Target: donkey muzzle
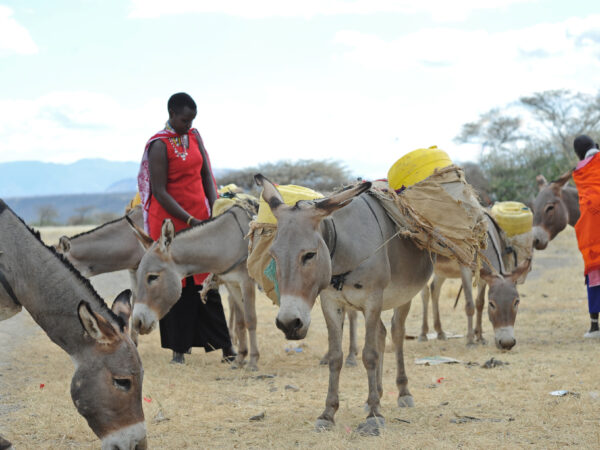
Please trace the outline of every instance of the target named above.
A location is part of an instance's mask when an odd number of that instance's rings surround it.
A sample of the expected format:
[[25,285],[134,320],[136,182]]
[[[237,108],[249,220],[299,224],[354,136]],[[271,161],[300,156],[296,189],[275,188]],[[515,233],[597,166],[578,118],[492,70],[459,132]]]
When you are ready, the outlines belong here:
[[505,327],[502,327],[495,330],[495,343],[497,348],[503,350],[511,350],[516,344],[516,340],[514,336],[514,328],[509,326]]

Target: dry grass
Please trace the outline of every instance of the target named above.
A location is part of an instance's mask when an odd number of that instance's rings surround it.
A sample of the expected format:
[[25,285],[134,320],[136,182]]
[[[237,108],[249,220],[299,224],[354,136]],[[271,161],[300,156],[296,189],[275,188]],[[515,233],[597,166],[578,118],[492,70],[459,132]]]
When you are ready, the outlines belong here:
[[[383,411],[388,424],[382,437],[361,437],[352,431],[366,417],[362,407],[367,395],[365,368],[343,369],[341,380],[341,396],[335,431],[315,434],[312,424],[323,409],[329,369],[317,365],[326,348],[326,330],[319,306],[313,309],[313,322],[301,353],[284,352],[291,345],[274,326],[275,308],[264,296],[258,296],[260,372],[233,371],[220,362],[220,352],[207,354],[196,348],[184,367],[171,365],[169,352],[160,348],[158,333],[142,337],[139,349],[145,367],[144,402],[150,448],[269,448],[296,447],[335,448],[557,448],[566,446],[600,448],[600,382],[597,359],[599,342],[585,342],[582,336],[588,324],[581,262],[572,228],[558,236],[546,251],[535,254],[534,270],[520,290],[523,297],[516,327],[517,347],[504,354],[491,345],[466,348],[464,339],[422,343],[407,340],[405,350],[409,384],[417,405],[413,409],[396,409],[395,364],[389,337],[385,357]],[[73,406],[68,392],[73,369],[68,357],[39,331],[25,340],[12,339],[14,347],[8,366],[0,366],[4,387],[10,386],[8,397],[1,396],[13,412],[0,414],[0,432],[19,448],[99,448],[99,443]],[[441,305],[445,330],[464,334],[466,323],[462,309],[451,310],[459,284],[453,280],[443,288]],[[511,364],[487,370],[465,365],[415,366],[415,357],[444,355],[481,364],[492,356]],[[127,275],[119,273],[97,277],[92,281],[106,298],[113,298],[120,289],[127,287]],[[416,333],[420,328],[421,304],[416,300],[408,320],[408,331]],[[550,396],[549,391],[565,389],[581,394],[559,398]],[[482,420],[459,424],[450,422],[458,415],[475,417]],[[490,323],[485,316],[484,331],[488,339],[493,337]],[[250,417],[265,411],[264,421],[249,422]],[[274,374],[276,378],[256,379],[257,374]],[[284,389],[289,383],[301,388],[298,392]],[[155,422],[159,409],[168,420]],[[385,320],[389,325],[390,313],[386,312]]]

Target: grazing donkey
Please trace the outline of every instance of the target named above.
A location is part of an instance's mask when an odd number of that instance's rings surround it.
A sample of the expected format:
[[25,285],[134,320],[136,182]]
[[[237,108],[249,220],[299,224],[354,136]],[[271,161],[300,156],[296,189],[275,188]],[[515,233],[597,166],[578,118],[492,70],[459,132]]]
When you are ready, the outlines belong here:
[[126,219],[127,216],[139,226],[143,225],[142,211],[140,206],[136,206],[127,215],[71,237],[63,236],[59,239],[57,250],[64,255],[83,276],[88,277],[110,272],[128,269],[132,274],[132,286],[135,292],[135,269],[145,252],[133,235]]
[[240,367],[248,354],[248,347],[245,330],[248,331],[250,342],[250,360],[248,366],[249,370],[257,370],[259,355],[256,332],[255,284],[248,274],[245,262],[248,255],[248,247],[245,237],[249,231],[250,213],[240,206],[233,206],[223,214],[194,227],[183,230],[175,234],[172,222],[168,219],[163,222],[160,238],[156,243],[138,227],[131,223],[137,236],[147,249],[137,269],[137,282],[138,290],[134,305],[132,322],[135,329],[142,334],[150,333],[181,296],[181,279],[193,274],[211,272],[215,274],[226,284],[233,302],[238,342],[238,354],[233,367]]
[[[50,339],[69,354],[75,365],[75,372],[71,384],[71,396],[78,411],[87,421],[91,429],[102,441],[102,449],[146,449],[146,431],[142,403],[142,390],[143,370],[141,360],[133,343],[126,333],[123,319],[112,312],[87,281],[67,261],[60,258],[53,249],[44,245],[41,241],[4,202],[0,200],[0,321],[15,314],[24,307],[46,333]],[[120,294],[115,303],[122,306],[123,301],[128,302],[131,291],[127,290]]]
[[334,425],[334,416],[339,406],[339,379],[343,361],[341,342],[345,306],[364,312],[366,333],[362,357],[368,378],[368,419],[357,428],[360,433],[377,435],[384,422],[380,408],[380,400],[383,394],[382,375],[386,330],[381,318],[381,311],[394,308],[392,323],[392,334],[396,349],[398,400],[398,406],[413,406],[413,399],[408,389],[403,354],[405,323],[412,297],[422,289],[432,273],[432,258],[428,252],[417,247],[413,241],[398,236],[396,227],[377,200],[365,193],[372,183],[363,183],[318,201],[300,201],[294,206],[287,206],[275,186],[259,173],[254,180],[264,188],[262,194],[278,221],[277,233],[270,251],[276,263],[277,278],[280,294],[280,307],[275,324],[291,340],[303,339],[307,334],[311,320],[310,314],[316,298],[319,294],[328,330],[329,344],[329,386],[325,409],[316,422],[316,430],[329,429]]
[[548,183],[543,175],[538,175],[536,178],[539,190],[533,204],[533,218],[534,248],[538,250],[544,250],[550,241],[569,224],[573,227],[580,217],[579,203],[577,189],[566,184],[572,175],[572,171],[570,171],[558,177],[558,179]]
[[[438,339],[445,339],[445,334],[442,329],[439,312],[439,298],[442,285],[447,278],[461,278],[466,301],[465,310],[468,321],[467,345],[474,345],[476,341],[485,344],[482,331],[482,313],[485,300],[486,283],[490,287],[488,305],[488,315],[494,329],[496,346],[500,349],[509,350],[517,343],[514,334],[514,325],[518,309],[519,297],[516,287],[516,281],[530,270],[530,260],[524,261],[509,274],[505,274],[504,266],[514,254],[506,252],[508,245],[501,237],[497,224],[490,215],[486,213],[488,232],[488,245],[483,254],[492,265],[491,269],[485,264],[482,270],[475,305],[472,294],[472,274],[469,268],[461,266],[455,261],[439,255],[434,265],[434,277],[429,287],[425,287],[421,292],[423,307],[423,319],[421,333],[419,337],[419,341],[426,341],[428,329],[427,316],[428,302],[431,293],[434,324]],[[477,320],[475,330],[473,326],[473,316],[476,305],[477,311]]]

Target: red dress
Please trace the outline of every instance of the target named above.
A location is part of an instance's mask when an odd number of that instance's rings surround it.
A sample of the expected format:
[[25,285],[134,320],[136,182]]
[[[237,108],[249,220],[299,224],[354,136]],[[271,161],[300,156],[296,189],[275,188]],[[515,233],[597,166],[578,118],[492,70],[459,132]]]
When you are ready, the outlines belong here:
[[[171,138],[163,138],[159,139],[166,145],[168,161],[168,166],[166,190],[181,207],[195,218],[199,220],[205,220],[210,217],[208,200],[205,194],[201,173],[202,166],[204,162],[195,133],[189,132],[188,137],[189,147],[186,155],[182,146],[174,146]],[[155,241],[159,239],[163,221],[167,218],[171,219],[177,232],[188,227],[187,223],[178,219],[169,214],[151,194],[148,207],[148,222],[150,235]],[[209,274],[194,274],[194,280],[197,285],[201,284]]]

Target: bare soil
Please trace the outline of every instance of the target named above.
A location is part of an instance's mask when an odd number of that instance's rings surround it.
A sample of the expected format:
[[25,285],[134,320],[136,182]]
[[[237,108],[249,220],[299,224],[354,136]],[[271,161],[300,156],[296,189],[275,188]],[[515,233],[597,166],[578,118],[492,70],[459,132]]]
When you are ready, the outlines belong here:
[[[342,370],[337,428],[327,433],[313,432],[314,421],[324,408],[329,369],[318,364],[327,347],[326,329],[319,305],[314,306],[312,327],[304,342],[287,342],[273,324],[277,310],[266,297],[258,294],[260,372],[234,371],[220,361],[220,352],[208,353],[195,348],[184,366],[169,364],[170,352],[160,348],[158,333],[141,337],[139,350],[145,367],[144,404],[150,448],[442,448],[600,448],[600,378],[598,374],[599,341],[584,341],[583,335],[589,325],[582,264],[572,228],[560,234],[544,252],[536,252],[528,281],[519,288],[522,299],[516,326],[517,346],[509,352],[498,351],[493,344],[467,348],[464,339],[422,342],[405,341],[405,361],[415,408],[403,409],[396,408],[395,361],[389,337],[385,357],[382,408],[387,421],[385,430],[380,437],[362,437],[353,430],[366,418],[363,408],[367,393],[366,372],[362,366]],[[76,411],[68,394],[73,368],[68,356],[50,341],[25,312],[0,324],[0,403],[0,433],[20,449],[71,448],[99,448],[99,442]],[[462,300],[456,310],[451,307],[458,290],[458,281],[448,281],[443,289],[441,305],[443,326],[449,332],[465,334],[466,324]],[[103,297],[111,300],[130,283],[126,272],[97,276],[91,280]],[[429,366],[415,365],[415,358],[439,355],[460,359],[464,364]],[[407,324],[409,334],[418,334],[421,321],[421,299],[415,298]],[[490,322],[484,316],[484,333],[490,342],[494,341]],[[507,364],[485,369],[481,367],[492,357]],[[560,398],[549,394],[558,389],[572,392]],[[255,422],[248,419],[264,412],[264,418]],[[389,325],[392,312],[385,312],[384,322]],[[364,334],[362,317],[359,326],[361,339]]]

